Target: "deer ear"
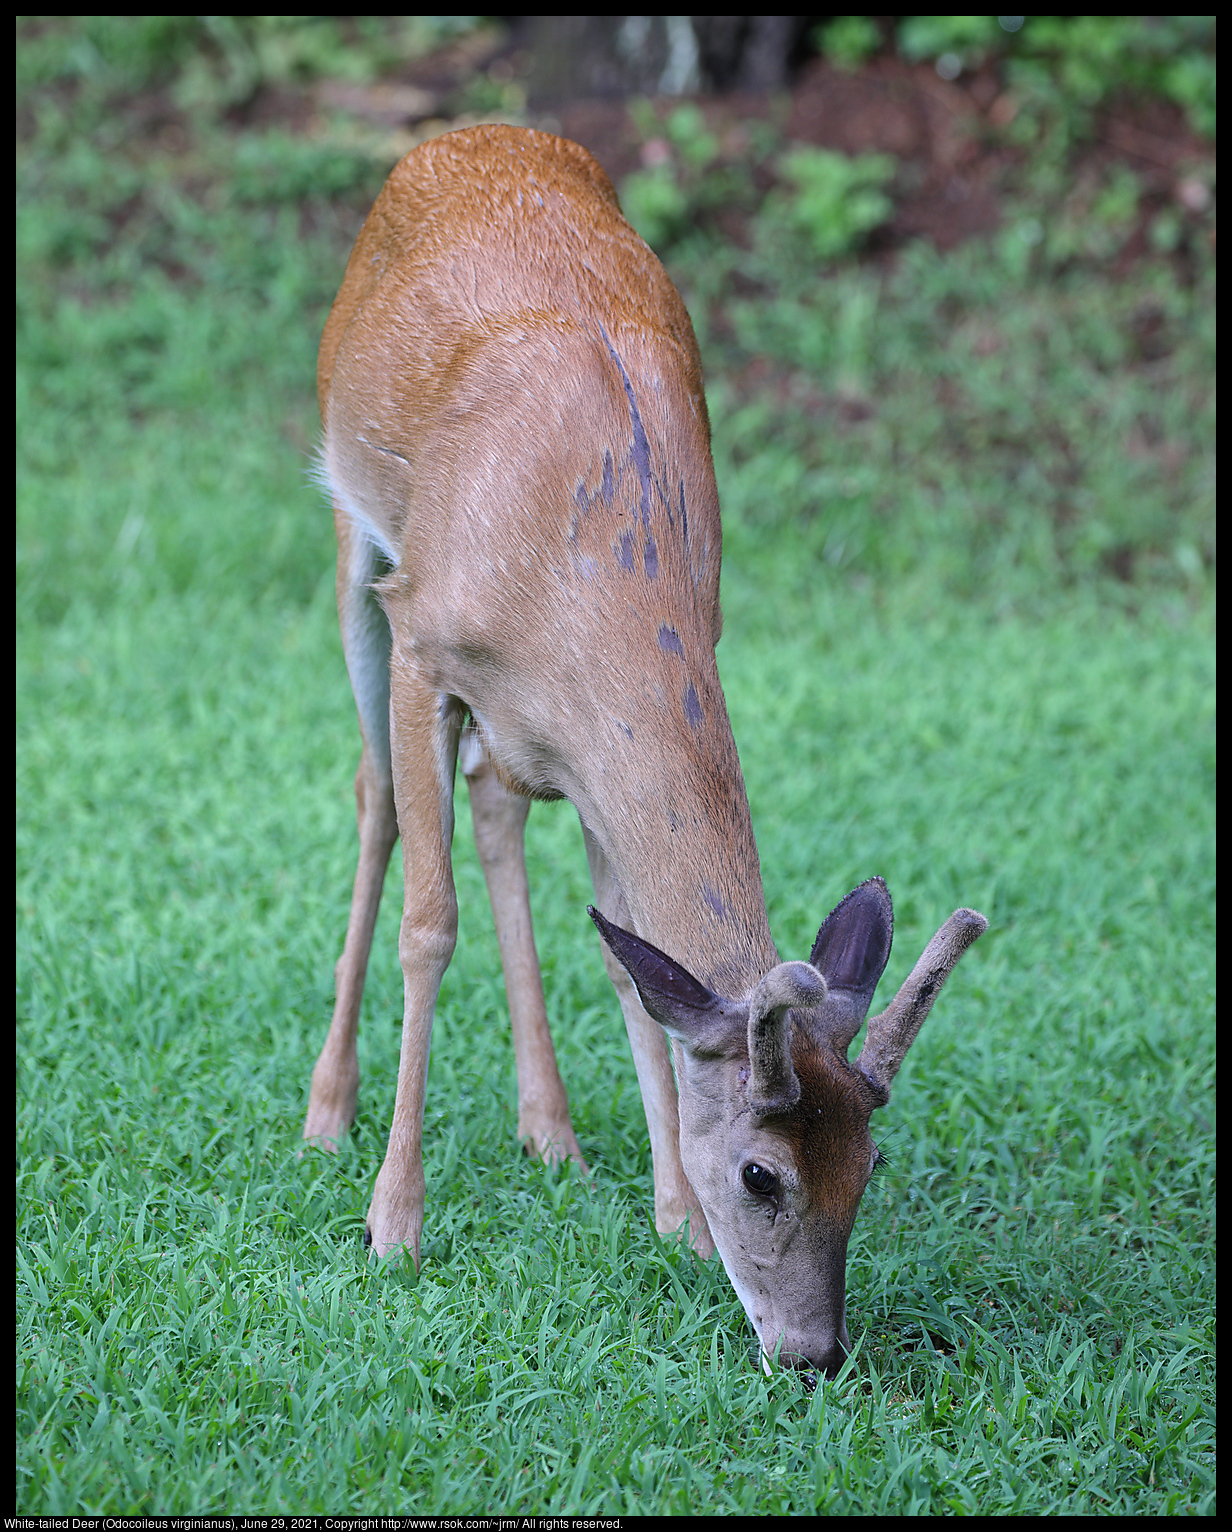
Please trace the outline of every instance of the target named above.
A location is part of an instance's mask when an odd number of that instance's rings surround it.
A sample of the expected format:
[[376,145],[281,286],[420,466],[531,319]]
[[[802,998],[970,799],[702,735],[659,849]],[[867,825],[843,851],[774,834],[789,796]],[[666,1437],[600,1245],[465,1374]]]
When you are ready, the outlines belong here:
[[823,974],[831,991],[842,990],[849,992],[859,1005],[861,1017],[866,1012],[890,954],[893,934],[893,912],[889,892],[883,880],[876,876],[859,885],[836,906],[821,927],[810,955],[809,963]]
[[742,1044],[748,1011],[717,995],[661,950],[632,933],[608,921],[594,906],[588,906],[588,912],[614,956],[629,973],[646,1012],[672,1035],[697,1048],[726,1050],[723,1045],[735,1022],[737,1040]]
[[873,878],[860,885],[836,906],[821,926],[808,962],[823,975],[830,990],[819,1023],[839,1057],[845,1061],[848,1047],[863,1022],[890,954],[893,932],[893,912],[889,892],[882,878]]

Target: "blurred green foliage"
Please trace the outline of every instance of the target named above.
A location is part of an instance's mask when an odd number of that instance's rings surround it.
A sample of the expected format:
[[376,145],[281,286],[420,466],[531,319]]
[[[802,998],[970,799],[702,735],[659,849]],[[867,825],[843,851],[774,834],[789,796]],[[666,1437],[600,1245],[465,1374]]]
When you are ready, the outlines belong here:
[[[847,257],[891,210],[898,180],[889,161],[784,144],[771,123],[747,123],[736,141],[720,138],[696,104],[632,103],[646,167],[621,183],[625,211],[665,257],[687,298],[707,358],[732,545],[748,521],[754,559],[768,521],[816,550],[822,566],[864,578],[901,580],[904,571],[1000,602],[1037,601],[1087,582],[1120,600],[1150,584],[1194,596],[1215,564],[1213,211],[1151,204],[1148,249],[1113,281],[1108,268],[1147,214],[1141,177],[1121,162],[1074,181],[1054,152],[1029,159],[998,234],[943,256],[920,244],[903,249],[890,267],[853,265]],[[73,26],[45,23],[21,37],[17,221],[18,610],[54,620],[71,602],[191,581],[212,558],[226,581],[251,590],[315,590],[322,552],[295,537],[295,512],[277,511],[272,541],[254,520],[216,531],[157,505],[159,434],[181,455],[189,422],[236,436],[219,469],[234,474],[263,418],[278,432],[290,410],[305,463],[312,438],[312,348],[355,229],[379,187],[387,165],[338,132],[232,131],[217,119],[217,104],[175,108],[182,124],[170,139],[132,134],[130,104],[157,87],[179,100],[182,75],[207,35],[202,21],[102,19]],[[321,26],[256,19],[235,23],[250,39],[284,38],[304,60]],[[358,22],[340,35],[376,69],[392,41],[387,26]],[[137,452],[131,473],[99,475],[89,467],[92,451]],[[765,391],[747,384],[753,366],[766,376]],[[775,484],[774,493],[745,494],[752,482]],[[76,573],[62,578],[67,548]]]
[[803,236],[808,257],[826,263],[857,248],[864,235],[889,218],[894,204],[882,189],[894,176],[896,166],[891,156],[875,154],[845,155],[802,144],[780,156],[775,167],[786,187],[769,195],[759,216],[762,236],[776,243],[785,227]]
[[842,68],[855,69],[881,50],[884,41],[881,28],[871,16],[834,16],[816,29],[815,41],[820,50],[830,62]]
[[251,15],[247,16],[111,17],[107,16],[26,19],[19,34],[16,78],[18,94],[53,84],[73,83],[105,91],[134,91],[173,84],[178,105],[214,112],[249,100],[260,87],[325,76],[363,82],[475,28],[478,17],[319,17]]
[[889,46],[907,61],[932,60],[946,79],[993,62],[1003,69],[1007,85],[1022,96],[1025,112],[1018,128],[1019,135],[1038,132],[1041,118],[1047,119],[1049,130],[1077,138],[1089,130],[1092,110],[1119,93],[1157,94],[1172,100],[1185,111],[1195,131],[1213,140],[1216,122],[1215,17],[1072,16],[1008,17],[978,16],[919,16],[878,23],[866,17],[833,17],[817,29],[817,45],[833,63],[853,68]]
[[[894,159],[883,155],[848,156],[801,143],[782,152],[778,135],[770,124],[757,124],[744,156],[726,154],[698,106],[690,102],[674,107],[660,120],[653,103],[643,100],[630,104],[630,113],[643,138],[644,168],[625,176],[619,189],[625,215],[651,246],[661,251],[695,236],[701,221],[718,212],[742,211],[756,219],[757,237],[768,246],[779,246],[778,259],[791,259],[784,240],[805,259],[829,261],[858,249],[865,235],[888,217],[894,206],[882,189],[894,175]],[[780,185],[767,196],[758,191],[751,170],[759,163],[774,174]]]
[[703,113],[693,102],[674,106],[661,122],[652,103],[644,99],[630,102],[630,113],[644,140],[643,158],[648,166],[625,177],[620,188],[622,207],[628,218],[652,247],[662,248],[687,235],[698,213],[710,212],[742,194],[740,168],[731,166],[722,154],[718,139],[708,130]]
[[[954,592],[1004,605],[1045,601],[1080,587],[1115,600],[1136,599],[1145,586],[1199,595],[1215,562],[1214,333],[1207,320],[1214,302],[1213,165],[1189,171],[1192,206],[1160,201],[1131,166],[1108,157],[1075,178],[1069,171],[1066,133],[1058,131],[1008,174],[999,231],[944,255],[918,241],[876,265],[852,265],[849,257],[891,214],[901,174],[888,156],[845,156],[801,145],[785,148],[767,123],[730,150],[692,106],[660,116],[645,102],[634,113],[651,166],[621,183],[629,217],[665,257],[689,304],[708,364],[730,539],[753,560],[789,531],[825,565],[877,579],[941,581]],[[1115,276],[1110,269],[1141,231],[1146,247]],[[746,549],[740,538],[745,525],[759,529]],[[750,372],[765,380],[746,392]]]

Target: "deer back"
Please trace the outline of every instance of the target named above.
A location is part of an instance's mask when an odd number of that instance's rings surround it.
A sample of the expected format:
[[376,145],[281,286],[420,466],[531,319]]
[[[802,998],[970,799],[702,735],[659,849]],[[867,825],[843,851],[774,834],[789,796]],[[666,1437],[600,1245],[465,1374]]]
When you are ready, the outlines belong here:
[[464,700],[505,783],[534,797],[569,797],[615,867],[633,922],[713,981],[747,988],[774,959],[744,787],[717,670],[721,533],[699,356],[688,314],[659,261],[624,220],[608,177],[583,148],[546,135],[490,126],[426,143],[396,167],[361,232],[324,334],[318,371],[326,476],[340,510],[378,546],[390,569],[378,587],[393,630],[441,692]]

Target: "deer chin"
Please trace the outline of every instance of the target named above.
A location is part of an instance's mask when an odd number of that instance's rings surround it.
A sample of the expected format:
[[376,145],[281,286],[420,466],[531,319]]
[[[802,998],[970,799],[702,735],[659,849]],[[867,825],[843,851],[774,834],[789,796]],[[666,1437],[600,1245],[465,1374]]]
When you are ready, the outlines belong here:
[[845,1315],[845,1297],[840,1297],[837,1323],[829,1322],[819,1316],[806,1335],[800,1329],[798,1312],[784,1318],[774,1312],[768,1291],[758,1291],[743,1280],[737,1264],[725,1255],[722,1242],[716,1237],[716,1246],[728,1278],[757,1336],[761,1366],[768,1376],[773,1370],[773,1364],[802,1373],[814,1373],[832,1378],[839,1372],[851,1347]]

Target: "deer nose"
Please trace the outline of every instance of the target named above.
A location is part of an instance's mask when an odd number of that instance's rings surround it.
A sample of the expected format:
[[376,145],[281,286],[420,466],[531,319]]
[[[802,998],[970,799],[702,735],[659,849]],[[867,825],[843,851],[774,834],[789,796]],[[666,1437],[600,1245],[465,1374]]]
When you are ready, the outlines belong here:
[[831,1379],[837,1376],[847,1357],[848,1349],[842,1338],[836,1336],[829,1346],[823,1347],[810,1345],[797,1351],[785,1344],[779,1354],[779,1364],[801,1374],[802,1380],[810,1390],[816,1386],[818,1375],[822,1374]]
[[818,1371],[824,1373],[826,1377],[831,1379],[837,1376],[847,1358],[848,1353],[846,1347],[841,1340],[836,1340],[833,1345],[821,1356],[811,1359]]

